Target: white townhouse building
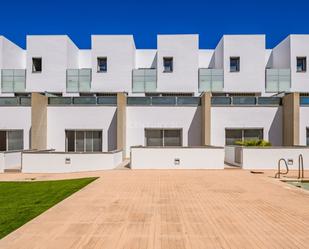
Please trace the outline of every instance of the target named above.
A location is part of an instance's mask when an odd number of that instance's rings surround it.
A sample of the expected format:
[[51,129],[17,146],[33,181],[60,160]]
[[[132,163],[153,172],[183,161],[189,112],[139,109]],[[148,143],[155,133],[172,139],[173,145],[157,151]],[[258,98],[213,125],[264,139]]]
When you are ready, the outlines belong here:
[[67,35],[29,35],[27,39],[26,49],[22,49],[4,37],[0,35],[0,151],[37,149],[42,150],[54,149],[59,152],[106,152],[123,149],[123,157],[130,157],[130,148],[135,146],[152,147],[188,147],[233,145],[235,141],[256,138],[268,140],[275,146],[288,146],[309,145],[309,35],[290,35],[273,49],[265,49],[265,35],[224,35],[215,49],[199,49],[199,35],[157,35],[157,49],[137,49],[132,35],[92,35],[90,49],[79,49]]

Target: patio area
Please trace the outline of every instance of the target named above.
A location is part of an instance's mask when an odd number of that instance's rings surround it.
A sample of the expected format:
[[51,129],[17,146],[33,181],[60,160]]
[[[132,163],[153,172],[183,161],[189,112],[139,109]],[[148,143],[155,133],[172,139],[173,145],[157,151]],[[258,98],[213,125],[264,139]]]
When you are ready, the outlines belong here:
[[[220,248],[308,248],[309,242],[309,192],[279,181],[272,178],[274,171],[268,171],[264,174],[252,174],[248,171],[236,169],[227,169],[223,170],[116,170],[92,173],[93,172],[70,174],[0,174],[0,180],[20,180],[34,178],[38,180],[44,180],[83,177],[88,176],[100,176],[100,178],[9,235],[0,241],[0,248],[121,248],[148,249]],[[309,175],[308,171],[304,174]]]

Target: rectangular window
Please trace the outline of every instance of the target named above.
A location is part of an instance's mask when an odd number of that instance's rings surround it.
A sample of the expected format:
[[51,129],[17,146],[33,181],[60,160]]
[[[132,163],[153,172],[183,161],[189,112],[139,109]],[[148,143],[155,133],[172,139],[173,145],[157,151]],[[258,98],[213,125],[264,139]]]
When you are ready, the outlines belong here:
[[226,129],[225,132],[225,144],[228,145],[235,145],[237,141],[256,140],[264,139],[263,138],[263,129]]
[[307,128],[306,131],[306,145],[309,146],[309,128]]
[[102,131],[96,130],[89,130],[85,131],[81,130],[67,130],[65,131],[66,135],[66,151],[69,152],[102,152]]
[[240,57],[230,57],[230,72],[239,72],[240,70]]
[[32,72],[34,73],[38,73],[42,72],[42,58],[32,58]]
[[7,130],[3,131],[4,130],[0,131],[0,151],[8,151],[19,150],[23,150],[23,130]]
[[164,72],[173,72],[173,58],[171,57],[164,57],[163,60]]
[[98,57],[97,60],[97,72],[107,72],[107,58],[105,57]]
[[145,134],[146,146],[157,146],[161,147],[178,146],[182,146],[182,130],[180,129],[145,129]]
[[306,57],[297,57],[297,72],[306,72],[307,63],[306,62]]

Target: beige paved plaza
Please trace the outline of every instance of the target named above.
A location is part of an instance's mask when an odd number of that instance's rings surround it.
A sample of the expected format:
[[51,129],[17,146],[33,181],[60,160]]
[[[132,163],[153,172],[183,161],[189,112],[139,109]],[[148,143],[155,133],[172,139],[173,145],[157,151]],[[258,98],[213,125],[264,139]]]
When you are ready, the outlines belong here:
[[56,248],[60,249],[71,248],[112,248],[142,249],[146,248],[175,249],[190,248],[194,249],[221,248],[309,248],[309,193],[275,180],[269,177],[273,172],[262,175],[254,175],[247,171],[227,169],[223,170],[150,171],[115,170],[103,172],[60,175],[41,175],[1,174],[0,180],[8,179],[15,180],[33,177],[40,179],[53,179],[77,177],[93,175],[100,175],[99,179],[9,235],[0,241],[0,248]]

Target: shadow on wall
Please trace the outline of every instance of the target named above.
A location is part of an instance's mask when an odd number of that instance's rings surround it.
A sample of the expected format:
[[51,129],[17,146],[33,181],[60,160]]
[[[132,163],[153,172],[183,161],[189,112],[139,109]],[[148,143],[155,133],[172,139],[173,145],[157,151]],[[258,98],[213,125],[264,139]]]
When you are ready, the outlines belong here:
[[201,131],[202,127],[201,118],[201,109],[202,108],[198,107],[195,112],[193,117],[192,121],[188,130],[188,146],[201,146],[201,138],[202,136]]
[[108,151],[112,151],[117,149],[117,111],[115,111],[115,112],[112,119],[111,123],[108,129],[108,147]]
[[271,142],[272,145],[277,146],[282,146],[283,142],[282,139],[283,126],[282,128],[282,108],[278,108],[275,115],[270,127],[268,135],[268,141]]

